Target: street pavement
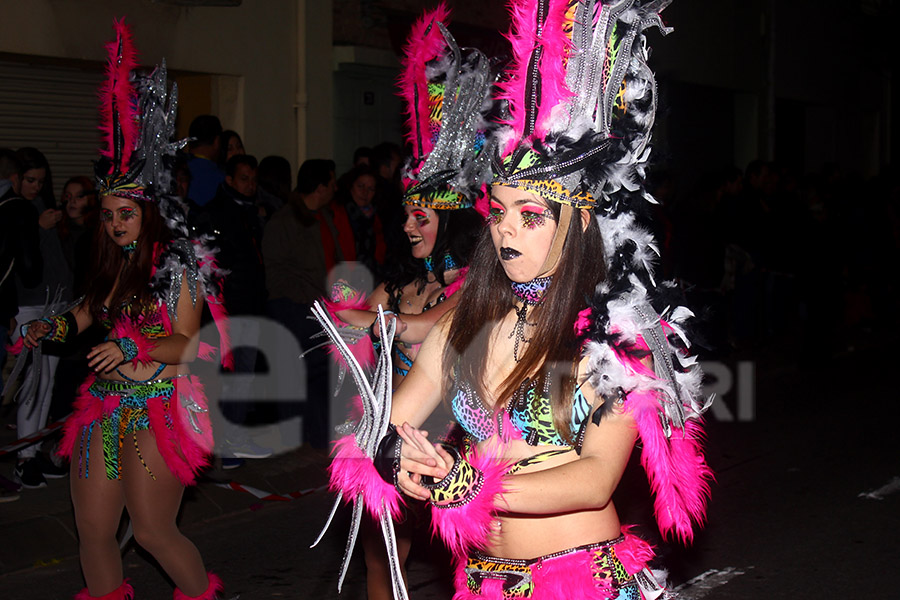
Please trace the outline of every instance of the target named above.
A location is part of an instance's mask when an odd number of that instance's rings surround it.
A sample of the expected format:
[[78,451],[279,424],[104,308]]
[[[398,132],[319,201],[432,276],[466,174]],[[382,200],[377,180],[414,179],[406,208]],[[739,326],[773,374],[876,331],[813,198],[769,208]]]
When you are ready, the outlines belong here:
[[[689,547],[656,539],[661,564],[668,568],[671,582],[685,599],[834,598],[900,597],[893,584],[900,561],[900,444],[895,430],[900,420],[897,387],[889,384],[897,363],[882,341],[870,339],[839,355],[829,364],[799,369],[788,343],[722,362],[735,373],[739,359],[755,366],[752,421],[727,421],[711,415],[708,420],[708,459],[716,473],[707,525]],[[347,510],[342,510],[320,546],[309,549],[330,510],[333,498],[324,490],[326,457],[306,446],[229,471],[213,470],[196,489],[188,491],[181,517],[182,530],[198,545],[209,568],[223,575],[229,598],[238,593],[241,599],[365,598],[362,554],[356,552],[341,595],[335,587],[348,527]],[[82,586],[66,480],[55,480],[46,489],[22,492],[21,500],[0,505],[0,600],[44,600],[68,598]],[[448,555],[422,531],[414,545],[409,571],[411,599],[450,599]],[[655,539],[648,488],[636,454],[615,498],[624,521],[642,523],[639,532]],[[140,600],[171,598],[171,585],[149,556],[131,544],[125,549],[125,567]],[[237,486],[297,497],[288,501],[261,500]],[[734,417],[740,413],[735,393],[719,399]],[[3,474],[12,470],[10,459],[0,459]],[[217,485],[230,481],[237,485],[226,489]]]

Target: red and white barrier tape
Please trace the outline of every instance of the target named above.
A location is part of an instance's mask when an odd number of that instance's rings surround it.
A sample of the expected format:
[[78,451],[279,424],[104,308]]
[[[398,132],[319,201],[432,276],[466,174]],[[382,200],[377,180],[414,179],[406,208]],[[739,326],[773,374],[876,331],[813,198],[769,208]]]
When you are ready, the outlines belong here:
[[326,490],[328,486],[324,485],[314,488],[310,488],[282,495],[269,492],[248,486],[235,482],[219,483],[215,485],[218,487],[248,493],[261,500],[270,501],[291,501],[310,494]]
[[27,437],[19,439],[8,445],[0,448],[0,457],[36,443],[47,437],[61,427],[65,422],[69,415],[55,422]]

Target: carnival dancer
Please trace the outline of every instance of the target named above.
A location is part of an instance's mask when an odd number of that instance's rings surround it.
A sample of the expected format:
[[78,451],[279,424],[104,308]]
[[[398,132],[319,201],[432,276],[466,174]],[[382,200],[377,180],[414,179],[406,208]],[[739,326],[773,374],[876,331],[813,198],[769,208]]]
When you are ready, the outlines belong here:
[[[635,223],[649,199],[642,184],[656,102],[654,75],[647,65],[645,28],[663,25],[659,13],[668,1],[519,0],[513,4],[513,60],[500,97],[509,105],[495,163],[488,229],[473,254],[467,285],[456,308],[432,329],[405,381],[392,395],[364,392],[363,399],[386,402],[392,425],[378,431],[378,419],[364,420],[354,434],[340,441],[332,470],[332,485],[382,520],[401,504],[396,487],[408,497],[431,501],[434,528],[458,559],[455,598],[615,599],[663,597],[668,594],[648,569],[653,549],[621,524],[612,497],[637,440],[655,498],[656,517],[662,533],[688,542],[704,518],[710,472],[702,453],[701,415],[709,403],[699,401],[701,372],[687,352],[682,323],[691,313],[680,307],[660,315],[654,307],[668,290],[653,279],[653,237]],[[419,427],[446,397],[466,437],[458,447],[435,446]]]
[[[481,52],[469,48],[462,52],[446,28],[450,11],[442,4],[416,21],[407,42],[400,85],[407,116],[407,142],[414,152],[402,170],[406,219],[403,229],[409,241],[408,254],[386,266],[386,280],[367,297],[357,293],[341,281],[334,285],[332,299],[325,304],[364,364],[370,365],[373,349],[370,337],[378,338],[377,307],[382,305],[397,329],[389,350],[393,358],[392,386],[397,389],[413,365],[420,346],[437,320],[456,305],[475,244],[485,224],[474,206],[478,200],[486,210],[486,182],[490,175],[488,153],[484,151],[486,125],[482,115],[490,107],[491,80],[488,61]],[[391,597],[391,572],[381,536],[370,518],[363,523],[362,540],[366,560],[368,600],[386,600]],[[411,505],[397,524],[397,548],[400,568],[404,575],[414,526],[422,518],[422,511]]]
[[180,144],[170,142],[174,133],[177,91],[167,91],[165,62],[147,77],[132,71],[138,66],[129,28],[122,22],[115,22],[116,41],[108,45],[109,61],[106,84],[101,88],[101,129],[104,146],[96,168],[102,227],[96,231],[93,278],[85,297],[67,313],[27,323],[23,335],[25,348],[35,348],[42,340],[67,341],[96,321],[109,329],[109,337],[88,353],[88,364],[95,372],[80,388],[73,412],[65,424],[60,453],[71,458],[71,491],[79,539],[80,562],[87,587],[76,596],[77,600],[132,598],[133,591],[124,574],[116,533],[123,509],[128,511],[136,541],[149,551],[177,585],[173,598],[213,600],[223,587],[220,578],[206,570],[198,549],[178,530],[176,519],[184,490],[206,465],[214,442],[201,383],[188,372],[187,364],[198,356],[200,319],[205,297],[214,316],[221,322],[220,272],[203,242],[189,239],[182,205],[173,194],[170,161]]

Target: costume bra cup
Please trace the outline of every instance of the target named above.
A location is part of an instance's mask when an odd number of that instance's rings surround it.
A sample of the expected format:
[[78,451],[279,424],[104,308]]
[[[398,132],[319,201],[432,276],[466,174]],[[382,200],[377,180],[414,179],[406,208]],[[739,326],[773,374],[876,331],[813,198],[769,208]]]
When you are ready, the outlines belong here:
[[[516,401],[511,403],[507,409],[511,422],[521,433],[522,439],[532,446],[542,445],[571,446],[556,428],[552,416],[549,389],[538,390],[536,385],[533,381],[527,388],[521,390]],[[467,433],[478,441],[482,441],[496,434],[501,426],[499,422],[502,415],[495,416],[493,410],[487,407],[471,386],[456,379],[455,393],[451,401],[451,407],[455,418]],[[572,432],[578,432],[582,424],[588,417],[591,406],[580,390],[575,388],[570,426]]]

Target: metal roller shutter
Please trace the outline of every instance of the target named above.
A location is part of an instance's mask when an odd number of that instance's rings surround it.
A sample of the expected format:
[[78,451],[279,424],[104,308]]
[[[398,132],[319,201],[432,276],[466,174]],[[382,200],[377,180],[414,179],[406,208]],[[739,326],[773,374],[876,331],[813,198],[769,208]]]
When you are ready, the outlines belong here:
[[59,201],[62,186],[68,178],[76,175],[93,176],[92,160],[96,160],[99,142],[97,90],[103,79],[102,66],[82,68],[47,64],[42,61],[14,60],[0,57],[0,145],[14,149],[26,146],[35,147],[45,155],[51,167],[55,198]]

